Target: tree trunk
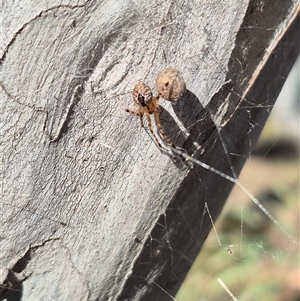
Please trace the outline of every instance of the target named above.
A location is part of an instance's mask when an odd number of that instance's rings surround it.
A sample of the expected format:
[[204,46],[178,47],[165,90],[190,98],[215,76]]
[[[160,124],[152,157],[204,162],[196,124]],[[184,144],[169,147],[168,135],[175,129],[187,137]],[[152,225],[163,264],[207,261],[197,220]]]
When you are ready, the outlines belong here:
[[[120,300],[172,300],[201,247],[221,209],[258,137],[287,76],[299,53],[299,1],[236,1],[231,5],[226,1],[126,1],[77,1],[76,6],[64,1],[21,1],[2,4],[4,42],[1,51],[1,152],[2,156],[1,195],[1,300]],[[147,83],[157,95],[153,84],[159,71],[170,66],[179,69],[184,77],[187,89],[181,99],[173,103],[161,99],[161,123],[165,132],[176,146],[175,150],[162,142],[167,151],[158,148],[148,128],[140,128],[139,118],[124,111],[120,102],[132,108],[132,89],[139,80]]]

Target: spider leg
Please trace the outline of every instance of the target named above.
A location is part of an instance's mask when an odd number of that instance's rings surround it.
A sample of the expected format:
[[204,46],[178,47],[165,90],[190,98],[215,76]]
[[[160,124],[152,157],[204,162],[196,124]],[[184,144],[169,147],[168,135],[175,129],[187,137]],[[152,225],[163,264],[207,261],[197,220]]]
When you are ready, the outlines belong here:
[[143,120],[143,116],[144,114],[142,112],[138,111],[133,111],[126,108],[125,107],[125,111],[133,115],[141,117],[140,118],[141,127],[144,128]]
[[141,127],[144,128],[143,119],[143,114],[138,115],[140,116],[140,119]]
[[159,132],[166,142],[170,145],[176,149],[176,147],[168,137],[165,133],[161,125],[161,123],[159,117],[159,113],[160,111],[158,107],[153,113],[154,113],[154,116],[157,128],[159,131]]
[[139,111],[140,110],[135,111],[128,109],[117,97],[116,99],[119,104],[123,109],[125,111],[128,113],[133,114],[131,115],[139,116],[140,118],[141,123],[141,127],[144,127],[143,120],[142,121],[143,115],[143,113]]
[[163,148],[158,140],[158,139],[155,134],[153,130],[150,116],[147,112],[146,114],[147,120],[149,129],[157,144],[160,148]]

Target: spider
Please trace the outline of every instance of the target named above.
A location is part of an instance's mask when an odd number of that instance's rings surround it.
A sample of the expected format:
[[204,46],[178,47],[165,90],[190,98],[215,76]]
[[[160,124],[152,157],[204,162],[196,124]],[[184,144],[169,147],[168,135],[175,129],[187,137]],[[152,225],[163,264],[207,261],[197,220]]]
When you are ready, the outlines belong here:
[[125,111],[133,115],[140,117],[141,126],[144,127],[143,121],[143,117],[145,114],[147,119],[148,127],[158,146],[163,149],[163,148],[157,137],[154,132],[153,129],[150,116],[152,114],[154,115],[154,119],[158,130],[160,134],[168,144],[175,148],[175,146],[165,133],[161,125],[159,115],[160,111],[159,106],[159,100],[161,96],[161,92],[154,98],[150,87],[145,84],[141,82],[134,87],[132,94],[135,105],[135,110],[131,110],[127,108],[121,103],[121,105]]

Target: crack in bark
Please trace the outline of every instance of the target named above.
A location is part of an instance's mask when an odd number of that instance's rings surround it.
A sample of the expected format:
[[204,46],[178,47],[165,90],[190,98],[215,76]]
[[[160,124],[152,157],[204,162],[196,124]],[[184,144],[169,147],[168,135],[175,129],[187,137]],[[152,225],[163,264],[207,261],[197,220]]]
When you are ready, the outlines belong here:
[[70,119],[72,114],[73,114],[73,110],[74,106],[78,103],[81,98],[83,92],[82,85],[80,84],[75,87],[73,94],[69,103],[66,108],[66,111],[57,130],[57,133],[52,138],[50,135],[50,142],[57,142],[63,135],[63,134],[67,132],[68,128],[68,123]]
[[18,35],[30,24],[34,21],[39,18],[45,13],[47,13],[53,10],[61,8],[67,8],[71,9],[85,7],[86,5],[89,1],[86,1],[84,4],[71,6],[72,5],[57,5],[52,7],[45,10],[41,10],[37,15],[28,21],[23,24],[14,34],[10,40],[5,47],[1,55],[0,60],[0,64],[4,62],[7,52],[8,54],[8,49],[12,46]]
[[[26,275],[25,270],[30,261],[32,260],[34,251],[41,247],[45,246],[46,243],[54,241],[60,240],[60,238],[52,238],[47,240],[46,240],[40,244],[34,246],[30,246],[23,256],[11,267],[7,267],[8,273],[1,286],[0,287],[0,300],[5,300],[3,299],[11,300],[8,295],[12,292],[16,295],[16,294],[20,297],[22,296],[22,283],[34,273],[32,272]],[[15,300],[18,296],[14,296]]]

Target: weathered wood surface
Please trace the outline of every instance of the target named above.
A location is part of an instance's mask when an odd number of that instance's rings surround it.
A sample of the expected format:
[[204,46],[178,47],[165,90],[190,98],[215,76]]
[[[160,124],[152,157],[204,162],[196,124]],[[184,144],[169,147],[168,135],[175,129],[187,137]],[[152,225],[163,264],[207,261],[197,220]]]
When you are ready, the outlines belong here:
[[[145,130],[140,127],[138,118],[125,113],[115,99],[116,93],[127,106],[131,104],[131,91],[137,81],[141,80],[154,88],[156,73],[169,66],[178,68],[185,78],[187,90],[182,99],[173,106],[162,100],[162,125],[174,143],[196,158],[232,177],[237,177],[267,118],[287,75],[299,52],[299,1],[237,1],[232,5],[227,1],[78,1],[76,5],[68,1],[21,1],[2,4],[3,26],[3,43],[1,47],[1,150],[2,157],[1,189],[1,297],[10,300],[118,300],[172,300],[211,228],[211,221],[205,209],[206,204],[213,219],[217,218],[233,185],[229,180],[175,155],[171,156],[160,151]],[[201,148],[196,151],[195,143]]]

